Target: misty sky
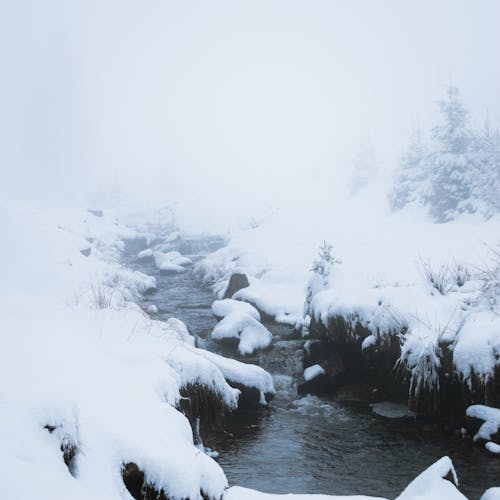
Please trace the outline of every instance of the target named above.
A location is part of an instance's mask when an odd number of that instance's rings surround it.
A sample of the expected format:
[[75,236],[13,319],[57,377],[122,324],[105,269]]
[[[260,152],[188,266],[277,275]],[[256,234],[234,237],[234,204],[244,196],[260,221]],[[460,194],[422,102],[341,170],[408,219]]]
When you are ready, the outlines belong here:
[[371,140],[386,172],[392,168],[412,126],[430,127],[436,119],[435,104],[449,80],[459,86],[473,122],[482,123],[487,109],[495,124],[500,124],[500,65],[495,57],[500,44],[500,1],[406,1],[400,0],[284,1],[53,1],[2,1],[0,7],[0,88],[1,102],[0,132],[1,196],[32,198],[76,198],[111,190],[139,197],[191,191],[206,196],[231,190],[249,198],[254,191],[266,198],[281,190],[298,196],[308,185],[344,183],[354,152],[363,141]]

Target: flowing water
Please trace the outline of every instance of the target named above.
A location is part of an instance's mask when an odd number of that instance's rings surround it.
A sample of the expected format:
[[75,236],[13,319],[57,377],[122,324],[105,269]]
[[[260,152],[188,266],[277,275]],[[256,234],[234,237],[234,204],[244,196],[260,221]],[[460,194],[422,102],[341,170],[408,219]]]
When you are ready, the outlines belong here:
[[[420,472],[444,455],[452,457],[459,478],[461,491],[472,500],[479,498],[486,488],[496,485],[500,470],[500,462],[478,447],[473,447],[468,440],[422,437],[410,426],[375,414],[365,405],[353,405],[314,396],[298,397],[296,384],[302,372],[301,355],[303,341],[290,338],[290,328],[282,325],[266,324],[274,336],[274,348],[246,360],[260,365],[273,375],[277,392],[275,399],[266,407],[259,410],[240,412],[227,419],[224,431],[216,432],[204,437],[204,444],[218,451],[218,461],[223,468],[231,485],[239,485],[273,493],[365,494],[394,498]],[[237,357],[235,352],[210,340],[209,335],[216,323],[210,308],[214,298],[211,291],[201,286],[191,272],[173,275],[161,275],[151,261],[136,261],[136,252],[143,248],[130,243],[124,257],[127,266],[156,277],[158,290],[146,298],[146,303],[155,304],[159,309],[158,319],[178,318],[185,322],[190,332],[201,338],[205,348],[228,356]],[[214,249],[215,242],[208,243],[201,241],[184,242],[178,250],[195,260],[201,258],[201,253]]]

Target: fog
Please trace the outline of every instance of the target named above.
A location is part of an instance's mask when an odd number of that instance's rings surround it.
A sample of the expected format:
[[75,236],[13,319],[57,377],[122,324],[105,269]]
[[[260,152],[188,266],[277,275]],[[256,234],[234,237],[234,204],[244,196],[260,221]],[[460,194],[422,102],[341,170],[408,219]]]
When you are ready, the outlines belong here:
[[413,126],[430,127],[436,120],[435,103],[450,80],[459,87],[473,122],[481,123],[487,111],[496,124],[500,115],[500,66],[494,56],[500,44],[500,3],[496,1],[350,1],[146,1],[32,1],[2,2],[0,16],[0,93],[2,101],[0,123],[1,197],[29,200],[74,201],[111,200],[114,196],[132,200],[154,199],[168,202],[172,197],[193,196],[207,203],[232,200],[249,206],[255,201],[273,201],[285,197],[299,201],[313,195],[317,186],[337,188],[346,184],[356,149],[367,140],[373,143],[383,174],[390,172]]

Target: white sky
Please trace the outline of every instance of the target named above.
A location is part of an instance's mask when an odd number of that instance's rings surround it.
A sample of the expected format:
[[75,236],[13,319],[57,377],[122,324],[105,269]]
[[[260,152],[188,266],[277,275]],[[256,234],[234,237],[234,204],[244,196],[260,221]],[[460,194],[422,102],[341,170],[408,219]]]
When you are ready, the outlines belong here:
[[171,191],[196,193],[207,198],[231,191],[248,203],[254,192],[270,200],[281,191],[295,197],[314,190],[315,183],[334,185],[344,181],[352,155],[362,140],[370,137],[386,171],[392,168],[412,126],[430,127],[435,119],[435,103],[450,79],[459,86],[473,121],[481,122],[487,109],[498,125],[500,114],[500,67],[496,55],[500,46],[500,2],[493,0],[385,0],[151,1],[113,0],[107,1],[23,0],[0,3],[0,134],[1,196],[32,198],[72,198],[117,188],[134,197],[168,195]]

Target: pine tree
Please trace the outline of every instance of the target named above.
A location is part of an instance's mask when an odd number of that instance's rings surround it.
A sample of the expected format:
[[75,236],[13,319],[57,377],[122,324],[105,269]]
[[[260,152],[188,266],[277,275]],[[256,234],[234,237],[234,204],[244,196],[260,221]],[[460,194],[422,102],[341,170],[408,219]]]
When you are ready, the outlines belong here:
[[427,185],[427,180],[429,175],[428,152],[422,138],[422,134],[419,129],[415,129],[411,134],[409,144],[407,149],[401,157],[397,172],[395,178],[395,183],[390,195],[390,205],[392,210],[398,210],[403,208],[409,204],[423,202]]
[[477,207],[487,218],[495,213],[500,212],[500,133],[499,129],[493,130],[487,116],[483,129],[473,135],[470,157],[474,167],[475,173],[472,184],[472,197],[476,202]]
[[439,107],[443,122],[432,130],[436,148],[431,160],[432,170],[430,177],[430,187],[425,199],[429,207],[429,212],[437,222],[445,222],[454,218],[457,213],[474,210],[470,202],[471,192],[471,182],[473,175],[471,162],[467,154],[471,139],[471,133],[467,126],[467,112],[460,101],[457,88],[451,85],[447,89],[447,99],[439,102]]
[[457,88],[450,85],[447,89],[446,99],[438,103],[442,118],[442,123],[432,130],[433,143],[428,147],[423,143],[421,134],[417,131],[413,133],[407,150],[401,159],[394,186],[390,196],[390,203],[393,210],[400,209],[409,204],[419,203],[426,206],[432,217],[438,222],[445,222],[464,212],[479,212],[487,217],[500,212],[500,131],[492,129],[488,117],[482,130],[472,131],[467,125],[467,112],[460,100]]

